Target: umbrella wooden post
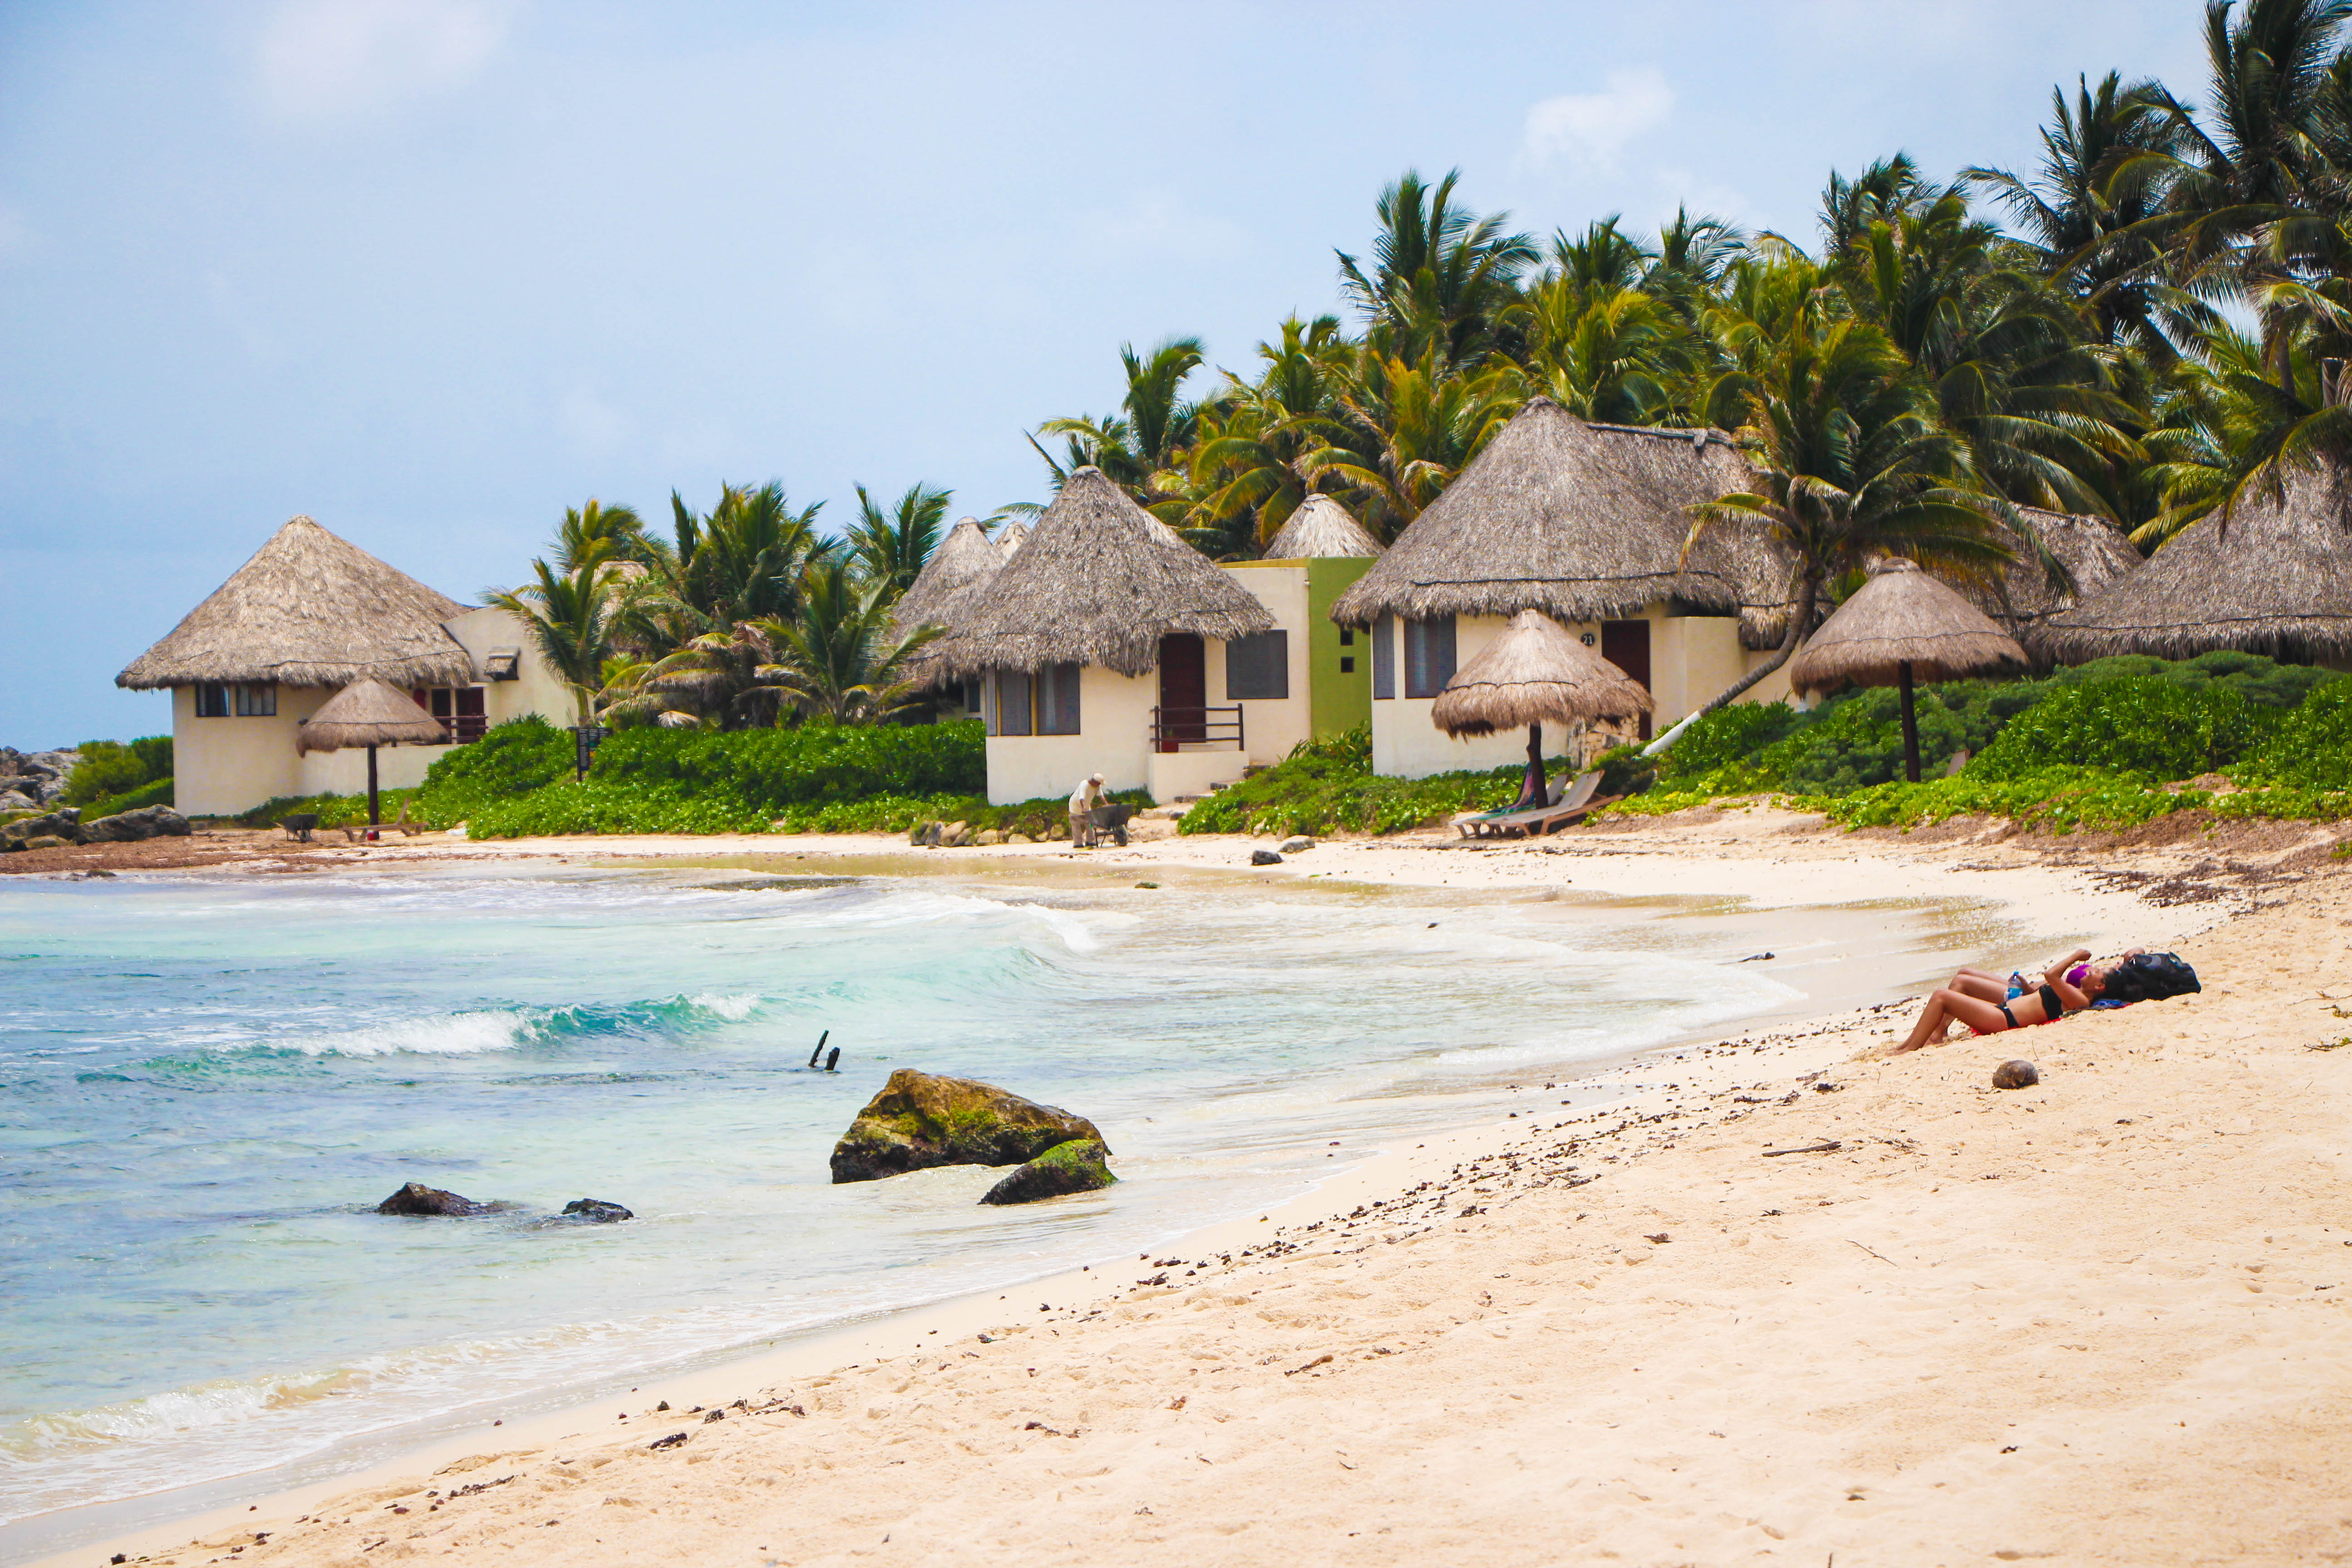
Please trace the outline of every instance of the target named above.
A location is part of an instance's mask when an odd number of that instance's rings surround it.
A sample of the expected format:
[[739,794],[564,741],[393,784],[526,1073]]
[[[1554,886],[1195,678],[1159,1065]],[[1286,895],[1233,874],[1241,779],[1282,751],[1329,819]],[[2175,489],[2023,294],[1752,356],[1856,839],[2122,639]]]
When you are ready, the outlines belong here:
[[1528,767],[1518,805],[1523,807],[1545,804],[1549,784],[1541,754],[1541,723],[1530,723],[1528,749]]
[[1905,660],[1898,663],[1898,679],[1901,716],[1906,754],[1906,777],[1910,784],[1921,783],[1921,766],[1916,721],[1914,676],[1912,661]]
[[378,782],[377,747],[372,744],[366,747],[367,760],[367,789],[370,826],[381,826]]

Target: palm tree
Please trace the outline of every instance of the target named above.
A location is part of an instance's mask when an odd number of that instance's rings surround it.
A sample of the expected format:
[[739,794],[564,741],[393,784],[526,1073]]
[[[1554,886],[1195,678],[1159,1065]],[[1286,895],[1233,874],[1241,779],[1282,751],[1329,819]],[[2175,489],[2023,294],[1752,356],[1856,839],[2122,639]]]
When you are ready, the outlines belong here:
[[634,509],[624,505],[606,507],[592,497],[581,509],[567,509],[553,542],[556,570],[568,574],[597,560],[615,560],[651,563],[655,547],[646,537],[642,519]]
[[1739,433],[1759,481],[1758,491],[1730,494],[1694,509],[1688,544],[1722,527],[1758,530],[1793,556],[1792,607],[1776,655],[1707,703],[1703,713],[1722,707],[1784,665],[1811,627],[1830,582],[1881,555],[1900,554],[1927,565],[1984,577],[2012,558],[2001,539],[2003,506],[1972,489],[1965,446],[1937,424],[1933,406],[1883,331],[1868,321],[1829,316],[1815,296],[1801,307],[1751,394],[1748,419]]
[[1226,395],[1203,416],[1191,459],[1192,488],[1201,496],[1183,531],[1213,554],[1222,553],[1202,542],[1231,531],[1259,545],[1271,539],[1317,487],[1308,461],[1347,435],[1336,426],[1340,388],[1353,364],[1353,349],[1341,335],[1337,319],[1327,315],[1305,323],[1294,316],[1282,324],[1278,342],[1256,346],[1265,368],[1256,383],[1245,383],[1228,373]]
[[520,589],[488,595],[489,603],[515,616],[522,623],[544,664],[574,692],[580,727],[591,724],[593,699],[604,687],[604,666],[615,652],[615,592],[608,563],[592,552],[590,559],[567,573],[559,572],[543,560],[533,561],[536,581]]
[[863,485],[856,487],[859,506],[859,519],[848,530],[849,549],[872,580],[884,585],[892,596],[904,594],[913,584],[939,543],[953,491],[918,483],[909,487],[887,513],[876,504]]
[[1447,373],[1433,343],[1416,365],[1366,348],[1339,395],[1341,433],[1357,438],[1344,445],[1335,440],[1303,460],[1302,468],[1318,487],[1334,480],[1343,499],[1374,537],[1389,540],[1417,518],[1517,410],[1516,373],[1507,363],[1471,375]]
[[1517,276],[1539,258],[1528,235],[1505,232],[1508,214],[1477,215],[1453,202],[1461,172],[1455,169],[1432,188],[1412,170],[1384,190],[1375,206],[1379,226],[1372,247],[1372,268],[1368,274],[1353,255],[1338,251],[1342,292],[1361,314],[1382,353],[1410,363],[1422,362],[1434,353],[1445,365],[1475,365],[1496,348],[1497,319],[1510,301]]
[[1198,338],[1179,336],[1165,340],[1147,355],[1138,356],[1131,343],[1121,344],[1120,356],[1127,384],[1119,416],[1064,417],[1047,420],[1038,427],[1040,434],[1065,437],[1066,462],[1057,460],[1032,436],[1031,442],[1052,470],[1055,491],[1076,468],[1093,465],[1123,487],[1139,504],[1171,524],[1189,509],[1183,456],[1193,442],[1206,403],[1183,400],[1181,385],[1202,362],[1204,351]]
[[1602,423],[1653,425],[1685,423],[1674,391],[1698,362],[1700,342],[1667,302],[1631,287],[1588,294],[1564,276],[1544,280],[1530,290],[1520,313],[1528,341],[1523,361],[1528,395],[1540,392],[1580,417]]
[[792,619],[766,618],[747,626],[767,657],[755,675],[803,715],[843,723],[880,721],[912,704],[920,683],[908,675],[913,655],[940,634],[940,627],[922,627],[901,638],[890,627],[892,598],[882,582],[860,582],[841,561],[828,561],[812,568],[802,585],[802,614]]

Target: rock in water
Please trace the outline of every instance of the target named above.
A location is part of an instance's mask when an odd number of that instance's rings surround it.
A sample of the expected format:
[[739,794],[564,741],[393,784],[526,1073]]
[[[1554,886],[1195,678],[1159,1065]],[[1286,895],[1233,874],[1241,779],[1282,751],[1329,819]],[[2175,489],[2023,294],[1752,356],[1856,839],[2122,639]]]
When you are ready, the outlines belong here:
[[894,1071],[882,1091],[861,1111],[830,1156],[835,1184],[878,1179],[917,1169],[953,1164],[1012,1165],[1028,1163],[1055,1146],[1078,1139],[1103,1141],[1091,1121],[1056,1108],[1042,1105],[985,1083],[902,1068]]
[[1063,1142],[1018,1168],[992,1186],[979,1201],[984,1205],[1013,1205],[1101,1189],[1117,1182],[1106,1164],[1107,1151],[1100,1142],[1087,1138]]
[[132,842],[162,837],[188,836],[192,831],[188,820],[169,805],[158,805],[96,819],[83,826],[86,842]]
[[449,1191],[431,1188],[412,1181],[380,1204],[375,1212],[382,1215],[444,1216],[467,1216],[487,1212],[487,1207]]
[[1992,1075],[1992,1084],[1997,1089],[2014,1089],[2035,1086],[2039,1081],[2038,1068],[2029,1061],[2012,1058],[2000,1064]]
[[1258,848],[1252,851],[1250,864],[1255,867],[1273,866],[1284,863],[1282,855],[1274,851],[1263,848]]
[[568,1203],[562,1211],[563,1215],[587,1223],[608,1224],[629,1220],[635,1217],[633,1212],[622,1205],[606,1201],[582,1198]]

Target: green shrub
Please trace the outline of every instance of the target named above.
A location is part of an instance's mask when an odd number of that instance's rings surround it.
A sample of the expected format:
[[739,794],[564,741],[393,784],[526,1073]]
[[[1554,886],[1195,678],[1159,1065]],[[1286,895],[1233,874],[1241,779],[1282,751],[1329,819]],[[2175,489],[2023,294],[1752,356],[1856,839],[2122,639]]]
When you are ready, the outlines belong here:
[[2020,779],[2060,765],[2105,768],[2152,781],[2185,779],[2223,769],[2248,754],[2274,722],[2272,710],[2259,708],[2231,686],[2221,682],[2188,683],[2169,677],[2132,676],[2059,689],[2008,724],[1996,742],[1970,764],[1969,773],[1987,779]]
[[68,779],[58,799],[59,804],[85,807],[115,796],[126,795],[157,781],[169,779],[173,773],[173,742],[170,736],[151,736],[126,742],[88,740],[76,748],[81,759]]
[[575,736],[533,715],[492,726],[478,741],[449,751],[431,763],[416,799],[416,815],[435,826],[449,827],[490,803],[516,798],[572,776]]
[[[247,827],[271,827],[289,816],[316,814],[321,829],[365,824],[368,811],[366,795],[327,793],[298,797],[276,797],[230,819]],[[411,821],[423,821],[415,805],[419,792],[407,789],[379,790],[379,809],[385,823],[396,819],[403,801],[413,803]]]
[[82,821],[88,822],[116,814],[158,805],[169,805],[174,803],[173,780],[168,776],[143,784],[121,794],[102,798],[82,805]]
[[1814,716],[1799,713],[1787,703],[1735,702],[1692,721],[1661,759],[1663,778],[1700,776],[1748,758],[1811,721]]
[[[1341,735],[1299,744],[1285,761],[1223,789],[1194,805],[1181,820],[1182,833],[1244,833],[1258,827],[1278,834],[1391,833],[1442,822],[1459,812],[1498,809],[1516,799],[1524,779],[1524,764],[1516,763],[1483,772],[1455,772],[1412,781],[1372,773],[1369,726],[1360,726]],[[1552,759],[1547,765],[1555,774],[1570,767],[1563,759]]]
[[2352,679],[2336,677],[2317,687],[2298,707],[2283,717],[2252,754],[2233,773],[2242,783],[2264,782],[2332,791],[2352,788]]
[[977,720],[920,726],[806,724],[798,728],[719,732],[643,728],[614,734],[598,749],[590,782],[626,783],[676,789],[688,796],[724,795],[772,816],[790,805],[850,801],[888,795],[982,794],[986,788],[984,732]]

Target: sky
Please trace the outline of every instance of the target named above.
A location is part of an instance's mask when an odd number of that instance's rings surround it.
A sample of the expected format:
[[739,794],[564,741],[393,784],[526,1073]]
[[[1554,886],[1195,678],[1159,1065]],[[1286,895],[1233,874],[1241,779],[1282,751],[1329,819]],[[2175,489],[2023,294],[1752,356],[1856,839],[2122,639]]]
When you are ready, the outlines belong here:
[[1119,394],[1118,346],[1198,334],[1213,366],[1244,374],[1284,317],[1339,310],[1334,249],[1365,250],[1380,189],[1407,169],[1463,172],[1462,196],[1540,237],[1614,213],[1648,230],[1681,204],[1809,242],[1825,178],[1903,149],[1940,174],[1974,163],[2031,168],[2053,85],[2115,68],[2195,97],[2203,85],[2197,0],[1861,0],[1249,5],[609,4],[600,0],[0,0],[0,743],[28,749],[169,730],[168,695],[120,691],[112,678],[299,512],[460,600],[521,580],[566,509],[594,497],[666,518],[671,490],[704,510],[723,483],[778,481],[837,529],[861,484],[888,496],[919,480],[954,489],[954,516],[1046,497],[1046,471],[1023,434],[1051,416],[1110,411]]

